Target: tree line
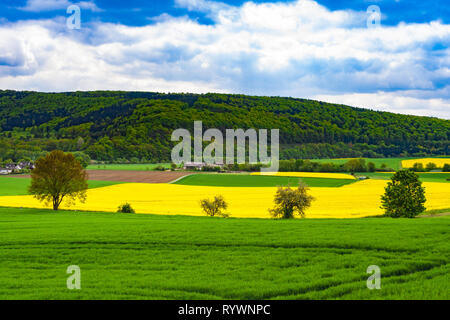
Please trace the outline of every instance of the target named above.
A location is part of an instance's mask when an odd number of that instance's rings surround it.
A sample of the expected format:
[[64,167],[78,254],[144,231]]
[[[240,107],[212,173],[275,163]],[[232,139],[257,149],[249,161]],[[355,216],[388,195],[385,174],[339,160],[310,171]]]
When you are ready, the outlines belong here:
[[112,161],[119,159],[147,162],[167,162],[170,158],[170,153],[174,143],[169,140],[174,129],[183,128],[193,131],[194,120],[202,120],[205,129],[218,128],[223,132],[230,128],[280,129],[281,159],[355,157],[382,157],[446,155],[450,153],[450,121],[435,118],[403,115],[369,110],[311,100],[275,97],[261,97],[225,94],[163,94],[159,93],[106,91],[90,92],[50,93],[7,91],[0,91],[0,160],[11,159],[15,161],[26,157],[36,159],[51,150],[76,151],[83,152],[93,159],[101,161]]

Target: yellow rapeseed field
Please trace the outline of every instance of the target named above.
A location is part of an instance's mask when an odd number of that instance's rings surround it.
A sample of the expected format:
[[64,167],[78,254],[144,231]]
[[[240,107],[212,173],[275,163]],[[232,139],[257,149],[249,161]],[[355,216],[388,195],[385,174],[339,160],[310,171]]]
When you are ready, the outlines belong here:
[[277,176],[298,177],[304,177],[321,178],[342,179],[349,179],[353,180],[357,178],[349,174],[339,173],[331,173],[309,172],[253,172],[255,173],[251,173],[251,175],[258,175]]
[[[204,215],[200,209],[199,201],[206,197],[211,198],[215,195],[221,194],[229,204],[228,211],[232,217],[253,218],[269,218],[268,209],[272,207],[276,188],[260,187],[217,187],[189,186],[169,184],[149,184],[129,183],[88,190],[87,202],[83,204],[79,203],[69,209],[115,212],[120,204],[129,202],[138,213],[146,213],[176,215]],[[306,218],[354,218],[382,214],[380,207],[380,197],[387,181],[379,180],[365,180],[338,188],[311,188],[311,194],[317,199],[306,213]],[[439,209],[450,208],[450,184],[444,183],[424,183],[428,200],[426,204],[427,209]],[[8,196],[0,198],[0,206],[41,208],[45,206],[30,196]]]
[[447,163],[450,164],[450,158],[424,158],[422,159],[417,159],[403,160],[402,163],[402,167],[405,168],[412,168],[415,163],[419,163],[423,164],[424,168],[428,163],[435,163],[438,168],[442,168],[446,162]]

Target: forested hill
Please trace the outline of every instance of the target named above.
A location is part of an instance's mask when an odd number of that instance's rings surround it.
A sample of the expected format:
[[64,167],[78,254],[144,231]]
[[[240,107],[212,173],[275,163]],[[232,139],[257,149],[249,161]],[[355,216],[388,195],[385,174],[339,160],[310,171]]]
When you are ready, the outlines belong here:
[[279,128],[282,147],[281,158],[287,158],[413,156],[450,154],[450,121],[435,118],[401,115],[301,99],[221,94],[169,94],[134,92],[99,92],[47,93],[7,91],[0,91],[0,160],[36,157],[44,152],[58,148],[67,151],[83,151],[98,160],[136,159],[155,162],[169,160],[172,144],[170,137],[173,130],[179,128],[192,129],[194,120],[203,120],[204,129],[217,128],[223,130],[230,128]]

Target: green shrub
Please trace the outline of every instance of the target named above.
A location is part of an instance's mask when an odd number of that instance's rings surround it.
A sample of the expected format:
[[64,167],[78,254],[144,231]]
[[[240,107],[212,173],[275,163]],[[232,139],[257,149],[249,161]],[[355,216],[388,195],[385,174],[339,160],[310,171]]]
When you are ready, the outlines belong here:
[[425,171],[424,167],[422,163],[414,163],[414,164],[412,168],[413,171],[418,172],[423,172]]
[[135,211],[131,206],[129,203],[124,203],[126,204],[123,204],[118,207],[118,211],[116,212],[123,213],[135,213]]
[[446,163],[445,165],[444,163],[443,170],[441,171],[446,172],[450,172],[450,164],[449,163]]
[[437,169],[437,165],[434,163],[431,162],[426,165],[426,169],[427,171],[431,171]]

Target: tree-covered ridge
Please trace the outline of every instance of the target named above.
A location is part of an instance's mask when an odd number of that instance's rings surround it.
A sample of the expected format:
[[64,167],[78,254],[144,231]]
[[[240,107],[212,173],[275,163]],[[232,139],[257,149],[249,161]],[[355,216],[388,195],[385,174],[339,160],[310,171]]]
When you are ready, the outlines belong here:
[[402,115],[302,99],[221,94],[170,94],[139,92],[100,91],[92,92],[50,93],[0,91],[0,158],[14,160],[22,157],[34,157],[40,153],[56,149],[67,151],[84,151],[96,160],[130,159],[143,159],[156,162],[169,160],[172,144],[170,137],[173,130],[179,128],[193,129],[193,120],[202,120],[204,129],[217,128],[223,130],[230,128],[253,128],[280,129],[281,158],[351,157],[416,156],[450,154],[450,121],[436,118]]

